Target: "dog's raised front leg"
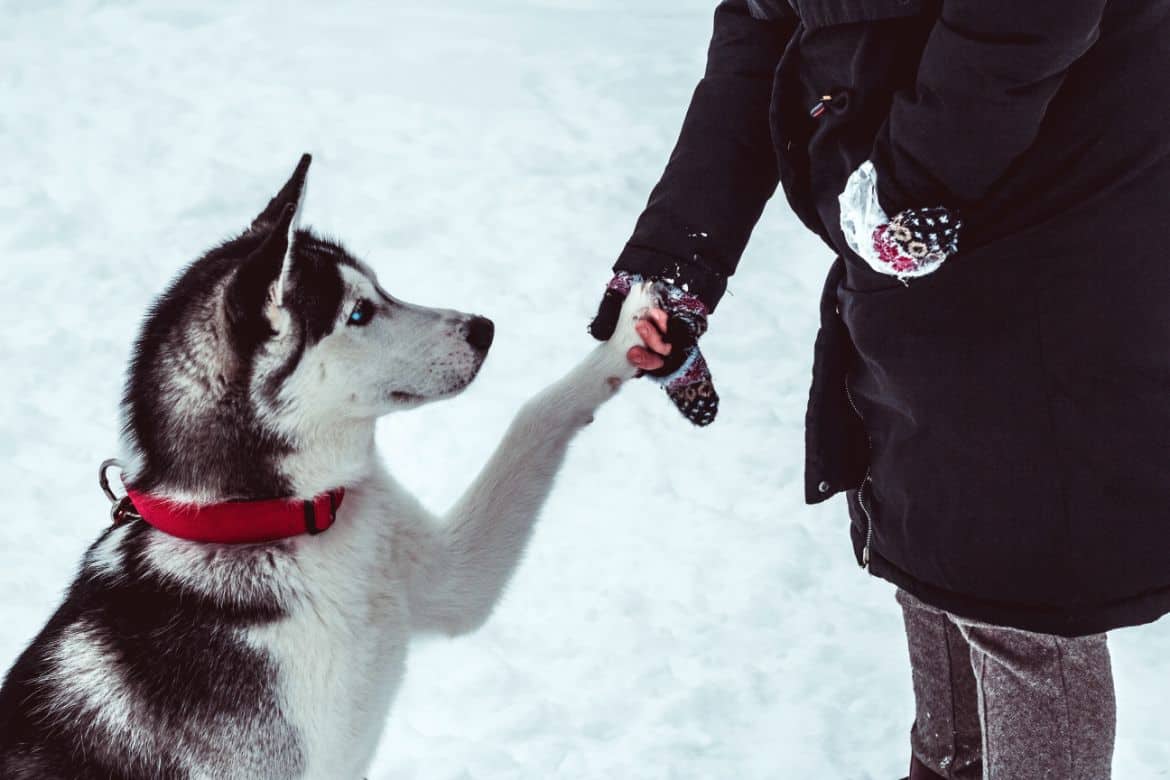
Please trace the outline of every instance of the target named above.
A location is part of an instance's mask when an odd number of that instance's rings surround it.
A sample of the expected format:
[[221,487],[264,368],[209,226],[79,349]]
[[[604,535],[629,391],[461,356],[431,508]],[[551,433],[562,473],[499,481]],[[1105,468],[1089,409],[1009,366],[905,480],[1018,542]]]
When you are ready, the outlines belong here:
[[625,301],[617,329],[610,340],[600,345],[562,379],[542,391],[523,406],[482,472],[445,518],[416,564],[410,587],[412,623],[416,630],[454,634],[473,631],[488,618],[519,560],[574,434],[590,421],[597,408],[616,393],[621,383],[637,373],[626,357],[627,350],[643,343],[633,328],[638,318],[657,301],[649,283],[633,288]]

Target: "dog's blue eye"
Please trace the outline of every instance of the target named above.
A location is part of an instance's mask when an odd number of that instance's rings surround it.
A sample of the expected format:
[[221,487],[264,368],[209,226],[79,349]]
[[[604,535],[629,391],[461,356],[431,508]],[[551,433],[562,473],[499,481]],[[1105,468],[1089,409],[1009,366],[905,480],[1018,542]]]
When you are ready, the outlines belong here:
[[374,312],[374,308],[371,302],[365,299],[359,299],[355,305],[348,319],[348,324],[352,325],[361,326],[367,325],[372,318]]

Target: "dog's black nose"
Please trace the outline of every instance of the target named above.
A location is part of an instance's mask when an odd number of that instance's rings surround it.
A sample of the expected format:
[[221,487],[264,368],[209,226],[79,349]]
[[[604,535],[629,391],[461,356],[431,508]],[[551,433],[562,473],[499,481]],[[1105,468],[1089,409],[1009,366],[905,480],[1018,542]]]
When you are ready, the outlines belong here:
[[468,325],[467,338],[468,343],[474,347],[481,350],[486,350],[491,346],[494,336],[494,324],[490,319],[479,316],[475,316],[470,321]]

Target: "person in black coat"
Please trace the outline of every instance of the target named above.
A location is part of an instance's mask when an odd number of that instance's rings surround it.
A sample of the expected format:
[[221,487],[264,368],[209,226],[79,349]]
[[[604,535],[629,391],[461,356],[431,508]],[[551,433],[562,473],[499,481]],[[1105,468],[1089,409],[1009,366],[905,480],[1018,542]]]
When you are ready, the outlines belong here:
[[[815,503],[845,492],[858,565],[896,585],[906,618],[920,716],[911,735],[916,777],[1108,777],[1113,743],[1113,690],[1104,632],[1155,620],[1170,610],[1170,80],[1170,0],[1067,0],[1056,4],[1008,0],[727,0],[718,6],[705,75],[695,91],[675,150],[619,260],[591,331],[606,339],[625,289],[636,278],[663,279],[668,293],[662,308],[638,326],[650,347],[630,357],[659,380],[685,415],[700,426],[714,420],[719,398],[697,344],[777,183],[797,215],[835,254],[824,288],[806,421],[806,501]],[[925,713],[949,709],[954,715],[925,729]]]

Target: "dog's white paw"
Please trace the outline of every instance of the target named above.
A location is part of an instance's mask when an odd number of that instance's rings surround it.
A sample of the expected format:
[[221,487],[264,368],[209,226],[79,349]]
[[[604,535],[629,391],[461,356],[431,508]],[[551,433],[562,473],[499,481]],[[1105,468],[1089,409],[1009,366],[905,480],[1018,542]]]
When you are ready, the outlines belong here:
[[639,369],[629,362],[628,354],[631,348],[646,345],[635,329],[636,323],[646,315],[650,309],[661,305],[661,300],[657,292],[657,282],[640,282],[632,286],[622,306],[614,333],[600,348],[604,352],[606,379],[612,389],[616,390],[625,381],[637,375]]

